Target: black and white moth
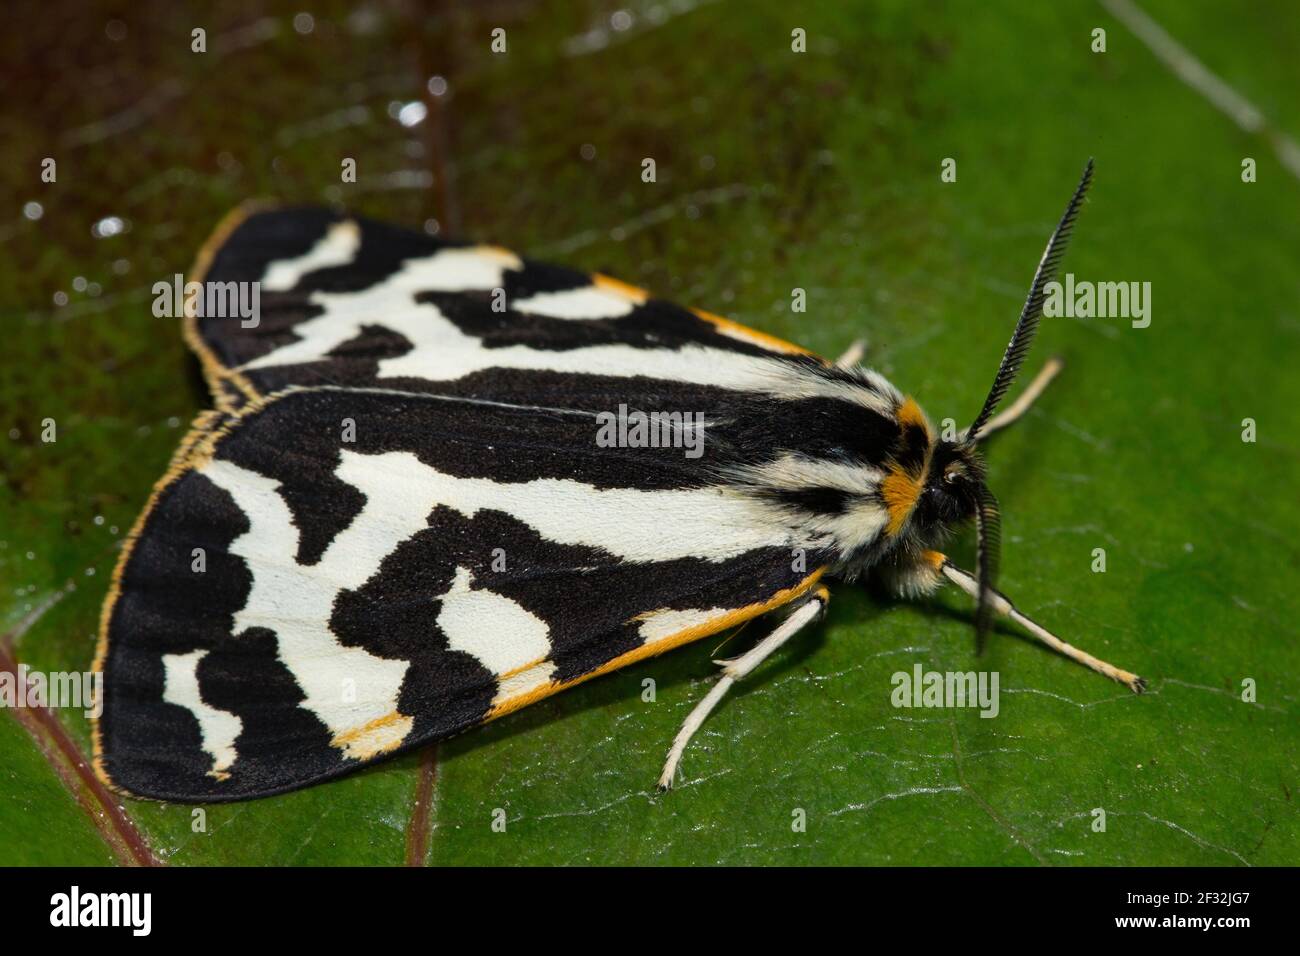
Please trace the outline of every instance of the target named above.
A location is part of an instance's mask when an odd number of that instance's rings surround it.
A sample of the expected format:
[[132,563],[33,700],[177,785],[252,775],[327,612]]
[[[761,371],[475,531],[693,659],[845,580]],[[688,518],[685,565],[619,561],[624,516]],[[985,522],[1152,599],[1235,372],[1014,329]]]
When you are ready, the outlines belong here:
[[[829,599],[823,579],[881,573],[904,595],[925,595],[946,580],[975,596],[981,638],[994,614],[1009,616],[1055,649],[1140,692],[1143,680],[1075,649],[1024,616],[995,589],[998,516],[976,445],[1024,411],[1052,368],[1002,415],[994,415],[1027,353],[1045,297],[1091,178],[1091,162],[1037,268],[1027,301],[987,399],[969,429],[953,440],[939,440],[916,403],[851,356],[837,363],[703,311],[682,308],[610,279],[528,261],[502,248],[455,243],[320,209],[238,210],[202,249],[191,278],[207,283],[261,283],[261,315],[254,328],[234,317],[188,316],[185,333],[202,364],[218,408],[199,417],[129,536],[104,607],[96,666],[104,676],[104,707],[95,731],[95,769],[105,782],[133,795],[172,800],[235,800],[271,795],[344,774],[386,756],[461,732],[603,673],[784,607],[789,616],[751,650],[729,662],[673,743],[659,784],[669,787],[686,742],[730,686],[816,617]],[[619,407],[703,413],[704,455],[689,457],[678,447],[614,447],[596,441],[598,416]],[[977,575],[959,569],[937,549],[948,532],[973,518],[979,534]]]

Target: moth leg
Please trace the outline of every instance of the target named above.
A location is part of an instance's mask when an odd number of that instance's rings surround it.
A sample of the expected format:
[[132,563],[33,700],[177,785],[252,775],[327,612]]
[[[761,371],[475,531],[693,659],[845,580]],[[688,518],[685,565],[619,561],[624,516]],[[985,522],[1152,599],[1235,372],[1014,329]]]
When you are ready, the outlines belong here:
[[859,338],[851,343],[848,349],[836,360],[835,365],[840,368],[848,368],[859,364],[865,355],[867,344],[865,339]]
[[735,682],[746,676],[805,626],[816,618],[829,602],[829,591],[824,586],[816,589],[811,596],[766,637],[745,653],[733,659],[714,662],[723,665],[722,673],[714,687],[695,707],[688,716],[673,741],[657,786],[660,792],[670,789],[684,750],[692,737]]
[[978,441],[983,441],[991,434],[1012,424],[1024,415],[1064,365],[1058,357],[1052,357],[1047,361],[1034,378],[1010,406],[987,421],[979,433]]
[[[1017,609],[1009,599],[997,590],[992,590],[991,595],[993,611],[1018,623],[1039,640],[1065,656],[1109,678],[1127,686],[1135,693],[1142,693],[1146,688],[1147,684],[1144,678],[1103,661],[1073,646],[1059,638]],[[978,600],[979,586],[976,576],[954,565],[944,555],[928,551],[927,555],[947,579]]]

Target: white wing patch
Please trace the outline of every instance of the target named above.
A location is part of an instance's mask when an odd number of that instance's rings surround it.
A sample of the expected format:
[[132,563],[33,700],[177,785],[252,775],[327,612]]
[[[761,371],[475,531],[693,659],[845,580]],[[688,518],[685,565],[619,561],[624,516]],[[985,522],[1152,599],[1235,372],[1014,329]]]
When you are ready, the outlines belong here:
[[397,702],[408,662],[380,658],[359,647],[343,646],[328,627],[335,597],[343,590],[358,588],[375,573],[384,557],[423,526],[428,512],[407,507],[401,495],[388,494],[374,471],[364,471],[353,484],[368,497],[360,516],[334,539],[317,566],[302,566],[296,562],[299,534],[276,481],[226,461],[215,460],[202,467],[201,473],[230,494],[249,520],[250,530],[233,541],[229,550],[245,559],[253,580],[245,606],[235,614],[235,634],[251,627],[264,627],[276,632],[279,658],[292,673],[305,698],[301,705],[316,714],[347,754],[359,759],[385,751],[400,742],[413,724],[411,718],[397,713]]
[[[758,548],[794,546],[787,524],[771,518],[746,498],[713,488],[650,490],[598,487],[571,480],[550,478],[507,484],[487,478],[462,478],[439,471],[407,451],[367,455],[344,450],[337,477],[370,493],[384,496],[421,525],[434,506],[443,505],[471,517],[482,509],[503,511],[537,531],[545,539],[560,544],[596,547],[631,562],[659,562],[691,557],[720,562]],[[339,548],[346,531],[330,546],[330,553]]]
[[238,716],[211,706],[203,700],[197,675],[197,666],[210,651],[200,649],[187,654],[175,654],[163,655],[164,675],[163,701],[186,708],[194,715],[198,722],[204,750],[213,758],[209,775],[224,780],[226,772],[237,756],[235,742],[242,729],[242,721]]
[[443,597],[437,624],[447,637],[450,648],[471,654],[496,675],[510,675],[500,682],[493,704],[549,682],[556,666],[546,659],[552,650],[547,624],[511,599],[482,588],[471,588],[473,577],[468,569],[458,566],[452,587]]
[[[407,260],[400,269],[381,282],[356,292],[333,293],[317,291],[310,294],[309,301],[324,308],[324,314],[293,327],[298,339],[241,366],[245,370],[313,362],[325,358],[334,348],[358,336],[365,325],[381,325],[409,338],[428,335],[426,328],[433,319],[454,328],[432,305],[419,305],[413,295],[423,291],[460,292],[491,290],[503,286],[505,271],[522,269],[522,262],[512,253],[493,247],[443,249],[431,256]],[[268,276],[275,272],[282,263],[277,261],[267,269]]]
[[261,281],[262,288],[267,291],[277,292],[291,290],[305,274],[319,269],[347,264],[353,261],[360,247],[361,236],[359,226],[355,221],[346,220],[332,224],[324,236],[306,253],[299,257],[276,261],[270,264]]
[[734,613],[735,609],[720,608],[716,607],[708,609],[687,609],[681,610],[663,609],[646,614],[641,617],[639,632],[647,644],[652,644],[690,629],[702,626],[728,614]]
[[498,691],[492,702],[493,709],[499,708],[504,704],[540,688],[552,684],[555,667],[551,661],[539,661],[514,673],[508,675],[499,680]]
[[[496,246],[475,246],[471,247],[444,249],[427,258],[412,260],[399,272],[398,291],[459,292],[494,289],[504,286],[506,271],[520,271],[524,264],[514,253]],[[377,289],[391,283],[391,278]]]
[[[693,344],[677,349],[649,349],[619,344],[598,345],[560,351],[534,349],[521,345],[487,348],[479,338],[465,335],[430,304],[437,316],[425,316],[417,330],[398,329],[415,347],[404,355],[379,361],[378,378],[413,378],[431,381],[451,381],[488,369],[535,370],[620,377],[645,376],[667,380],[751,391],[766,391],[771,388],[769,360]],[[392,326],[387,319],[382,324]]]
[[538,293],[531,297],[514,301],[510,306],[514,311],[562,319],[586,320],[623,317],[631,313],[638,304],[628,296],[595,285],[568,290]]

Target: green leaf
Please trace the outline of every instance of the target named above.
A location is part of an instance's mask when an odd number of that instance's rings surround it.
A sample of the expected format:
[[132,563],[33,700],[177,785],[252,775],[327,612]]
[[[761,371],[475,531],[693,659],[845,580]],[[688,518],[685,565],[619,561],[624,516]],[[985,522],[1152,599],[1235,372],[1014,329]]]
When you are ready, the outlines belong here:
[[[834,355],[864,335],[869,360],[939,420],[967,422],[981,404],[1045,240],[1089,155],[1098,171],[1064,266],[1082,280],[1151,282],[1152,320],[1047,318],[1026,370],[1059,353],[1067,367],[1027,418],[989,443],[990,480],[1004,507],[1003,587],[1026,612],[1079,646],[1151,679],[1151,692],[1138,698],[1005,627],[974,657],[970,601],[954,593],[910,604],[861,585],[837,585],[829,616],[736,688],[688,750],[678,791],[651,793],[668,741],[711,683],[720,637],[590,683],[476,732],[341,781],[254,803],[193,808],[111,798],[88,788],[41,727],[0,713],[0,863],[131,862],[134,839],[171,864],[489,863],[1292,864],[1300,852],[1297,824],[1297,508],[1300,185],[1283,137],[1300,135],[1296,64],[1284,46],[1300,25],[1294,4],[1206,5],[1140,0],[1143,10],[1265,116],[1264,128],[1247,132],[1174,73],[1101,4],[934,6],[896,3],[634,5],[628,30],[610,28],[611,4],[475,9],[405,20],[388,7],[326,6],[303,35],[287,6],[263,20],[211,19],[206,54],[190,53],[187,15],[155,10],[113,42],[96,16],[32,20],[14,62],[1,178],[12,201],[0,235],[5,334],[0,408],[0,620],[16,658],[40,670],[85,670],[116,551],[190,418],[208,403],[175,326],[150,316],[151,284],[184,269],[222,212],[249,196],[345,204],[370,216],[482,239],[614,276]],[[892,674],[993,669],[1001,678],[1000,713],[892,707]],[[389,117],[389,106],[423,98],[435,107],[412,129]],[[60,710],[61,726],[84,755],[91,741],[83,715]],[[122,216],[127,232],[95,239],[93,223]],[[359,183],[339,184],[341,158],[357,159]],[[765,631],[760,621],[726,645],[729,654]],[[38,181],[43,157],[58,159],[58,183]],[[508,53],[490,52],[492,28],[507,29]],[[445,76],[451,93],[430,99],[425,82]],[[807,313],[790,311],[793,288],[807,290]],[[957,182],[940,182],[943,158],[957,160]],[[1258,182],[1240,181],[1244,157],[1258,162]],[[791,52],[792,29],[807,31],[808,52]],[[1107,52],[1091,52],[1094,28],[1107,30]],[[656,159],[657,182],[640,181],[645,157]],[[1094,548],[1106,549],[1106,573],[1092,573]],[[27,202],[41,203],[41,219],[16,218]],[[57,442],[40,440],[45,418],[57,423]],[[1244,418],[1256,421],[1258,441],[1242,441]],[[969,534],[951,550],[971,565]],[[121,822],[93,822],[120,802]]]

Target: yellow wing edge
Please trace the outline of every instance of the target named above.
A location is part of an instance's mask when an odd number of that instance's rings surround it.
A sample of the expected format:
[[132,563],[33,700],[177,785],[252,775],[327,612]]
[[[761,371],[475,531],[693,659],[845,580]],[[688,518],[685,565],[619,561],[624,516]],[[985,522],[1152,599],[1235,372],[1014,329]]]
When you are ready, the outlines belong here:
[[[777,592],[767,600],[731,610],[693,626],[645,643],[614,658],[597,668],[571,680],[544,685],[496,703],[482,722],[487,723],[587,681],[651,657],[660,655],[683,645],[707,637],[765,614],[797,599],[811,590],[828,570],[827,565],[816,569],[794,586]],[[509,677],[545,663],[540,660],[508,674],[498,675],[499,680]]]
[[[216,405],[221,411],[232,412],[238,407],[222,385],[223,381],[228,383],[250,400],[260,398],[260,394],[248,379],[240,373],[224,365],[200,335],[197,316],[185,312],[182,321],[182,334],[187,345],[199,359],[203,374]],[[255,199],[246,201],[228,212],[219,222],[201,246],[187,275],[187,282],[203,282],[219,249],[223,246],[237,228],[254,214],[276,208],[277,204],[271,200]]]
[[[163,491],[201,459],[211,456],[213,445],[238,419],[229,420],[219,428],[214,426],[226,413],[219,409],[211,409],[199,413],[174,453],[165,473],[155,482],[145,503],[126,537],[110,578],[110,585],[101,609],[92,673],[99,675],[102,687],[102,675],[108,652],[108,632],[113,613],[122,593],[122,577],[138,540]],[[118,787],[110,777],[103,762],[103,741],[100,717],[93,717],[91,721],[93,751],[91,768],[101,781],[118,792],[129,793]],[[260,406],[262,401],[258,398],[241,410],[241,414]]]

